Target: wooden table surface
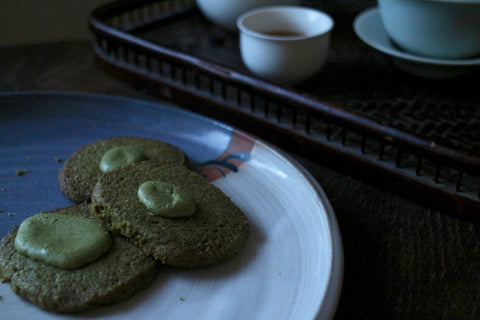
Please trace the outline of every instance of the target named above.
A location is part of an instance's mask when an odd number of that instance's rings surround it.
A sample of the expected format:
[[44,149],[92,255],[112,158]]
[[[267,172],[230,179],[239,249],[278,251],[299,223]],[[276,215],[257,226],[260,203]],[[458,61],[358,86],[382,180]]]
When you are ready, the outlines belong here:
[[[352,178],[339,171],[334,171],[311,160],[292,154],[296,159],[310,171],[324,189],[331,202],[336,214],[343,240],[345,268],[342,292],[335,319],[480,319],[480,226],[427,208]],[[0,48],[0,91],[44,90],[89,92],[139,98],[154,101],[162,101],[157,95],[143,88],[133,87],[120,79],[107,74],[98,67],[89,42],[64,42],[36,45]]]

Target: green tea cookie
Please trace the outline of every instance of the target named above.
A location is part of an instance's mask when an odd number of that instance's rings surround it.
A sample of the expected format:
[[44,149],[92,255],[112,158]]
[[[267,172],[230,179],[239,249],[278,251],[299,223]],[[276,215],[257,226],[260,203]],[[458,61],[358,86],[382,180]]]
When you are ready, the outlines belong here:
[[108,170],[128,163],[141,161],[149,159],[158,161],[183,165],[188,165],[188,160],[183,151],[173,146],[158,140],[135,137],[116,137],[95,142],[82,147],[72,154],[70,158],[65,162],[59,173],[58,178],[61,190],[67,198],[76,203],[81,203],[86,201],[90,201],[92,191],[95,184],[102,173],[102,170]]
[[[240,250],[245,244],[249,231],[247,218],[237,206],[220,190],[198,174],[184,167],[175,165],[160,165],[154,161],[145,161],[140,163],[125,166],[102,175],[95,187],[92,197],[92,211],[112,229],[122,234],[143,248],[145,253],[168,265],[189,268],[215,264],[230,258]],[[157,196],[141,187],[146,182],[154,182],[160,193],[160,204],[149,198]]]
[[[0,246],[0,278],[2,282],[9,281],[11,288],[15,293],[47,310],[62,313],[72,313],[87,310],[94,307],[112,304],[126,299],[143,289],[152,281],[156,274],[156,264],[155,260],[147,256],[135,245],[120,235],[112,235],[112,241],[110,249],[102,256],[96,260],[79,268],[71,269],[59,268],[47,263],[40,262],[18,252],[15,247],[15,239],[19,228],[15,229],[2,239]],[[88,205],[76,205],[59,209],[45,214],[63,214],[79,216],[91,219]]]

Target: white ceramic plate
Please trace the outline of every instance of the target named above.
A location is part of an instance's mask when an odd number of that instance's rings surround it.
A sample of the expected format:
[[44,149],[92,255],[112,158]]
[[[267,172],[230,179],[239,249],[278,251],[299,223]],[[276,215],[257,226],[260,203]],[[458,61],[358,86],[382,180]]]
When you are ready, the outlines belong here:
[[[250,319],[331,319],[334,314],[340,291],[343,269],[343,256],[340,235],[333,211],[323,191],[307,172],[279,151],[264,143],[220,123],[174,108],[136,100],[115,97],[68,93],[0,94],[0,204],[1,208],[0,230],[2,237],[25,218],[42,210],[48,210],[71,204],[60,192],[56,181],[57,173],[62,164],[57,158],[65,159],[75,150],[86,143],[112,136],[140,136],[161,139],[184,149],[193,162],[195,168],[225,192],[247,215],[251,223],[251,235],[246,247],[234,258],[220,265],[196,270],[162,269],[153,285],[127,302],[74,316],[58,315],[43,311],[12,293],[8,284],[0,284],[0,319],[68,319],[72,318],[119,319]],[[18,169],[27,169],[23,176],[15,175]]]
[[425,57],[411,54],[401,50],[391,41],[385,29],[380,16],[379,9],[375,7],[366,10],[358,15],[354,21],[354,29],[358,37],[364,42],[375,49],[393,57],[397,66],[403,70],[418,76],[430,78],[449,78],[463,75],[469,73],[475,67],[480,66],[480,57],[469,59],[438,59]]

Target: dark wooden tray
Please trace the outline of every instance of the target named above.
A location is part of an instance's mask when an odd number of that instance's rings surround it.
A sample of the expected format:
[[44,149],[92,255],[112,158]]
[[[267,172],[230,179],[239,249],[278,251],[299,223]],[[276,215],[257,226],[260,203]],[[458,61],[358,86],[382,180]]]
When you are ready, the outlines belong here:
[[330,14],[335,20],[330,57],[324,70],[314,78],[294,88],[281,87],[255,78],[244,68],[239,55],[237,35],[223,30],[212,24],[203,17],[192,0],[125,0],[103,6],[92,12],[89,25],[95,36],[93,48],[102,68],[141,88],[173,101],[186,108],[218,119],[257,135],[289,151],[294,152],[420,202],[428,206],[470,220],[480,220],[480,92],[471,87],[480,81],[478,69],[463,78],[442,81],[418,78],[404,73],[397,69],[390,58],[364,45],[353,33],[353,18],[363,10],[375,5],[376,1],[340,0],[304,1],[304,5],[316,7]]

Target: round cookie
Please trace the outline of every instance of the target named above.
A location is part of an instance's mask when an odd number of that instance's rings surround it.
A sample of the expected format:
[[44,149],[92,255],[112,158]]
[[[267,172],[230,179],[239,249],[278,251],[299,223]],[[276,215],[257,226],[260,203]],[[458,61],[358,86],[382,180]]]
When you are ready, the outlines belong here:
[[[2,282],[9,281],[11,288],[15,293],[36,304],[43,309],[61,313],[70,313],[84,311],[94,307],[112,304],[126,299],[148,286],[156,275],[156,268],[157,262],[143,253],[138,247],[120,235],[112,235],[112,246],[106,254],[97,260],[80,268],[69,270],[63,269],[37,261],[16,251],[14,242],[18,228],[16,228],[2,239],[0,246],[0,278]],[[89,207],[82,204],[63,208],[52,211],[54,213],[74,215],[90,217]]]
[[182,150],[166,143],[158,140],[135,137],[115,137],[94,142],[84,146],[74,152],[64,164],[61,169],[58,176],[58,180],[62,191],[65,196],[75,203],[89,202],[91,197],[92,191],[99,177],[103,173],[100,168],[100,163],[105,153],[115,147],[124,146],[132,146],[142,150],[145,154],[147,159],[183,165],[188,165],[188,159]]
[[[160,165],[154,161],[146,161],[135,164],[127,165],[119,169],[113,170],[102,175],[93,192],[91,210],[112,229],[122,234],[143,248],[146,254],[150,255],[165,264],[186,268],[197,267],[219,263],[233,256],[244,246],[249,233],[248,220],[241,210],[220,190],[198,174],[182,166],[170,165]],[[195,206],[195,210],[192,216],[177,218],[165,218],[151,213],[139,199],[137,194],[139,186],[148,181],[160,181],[175,185],[191,196]]]

